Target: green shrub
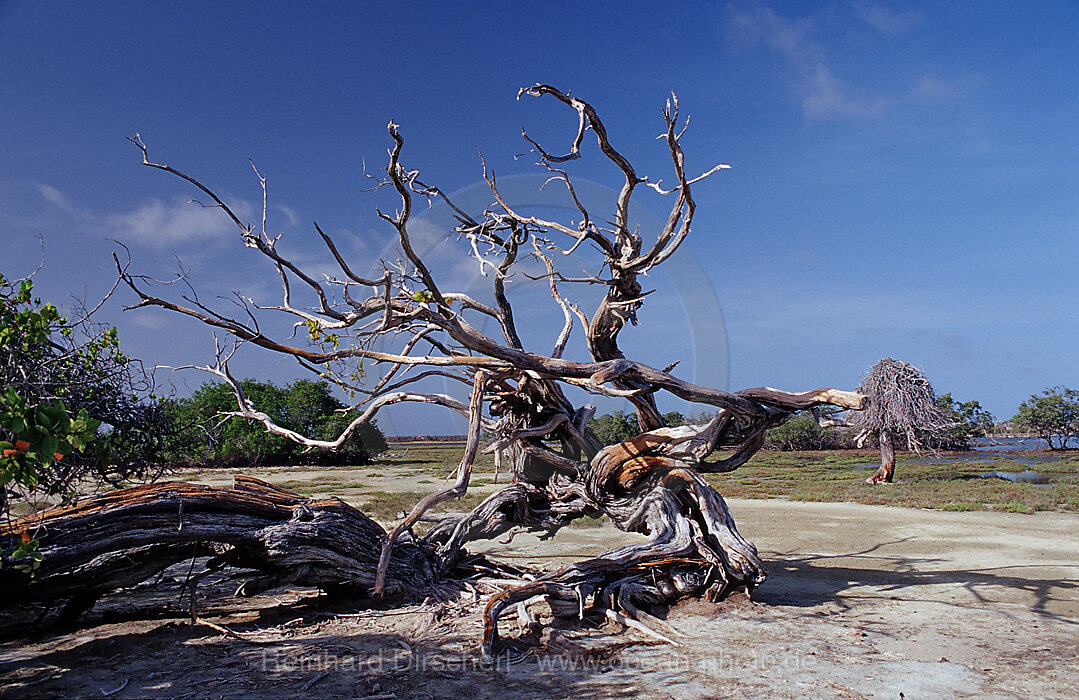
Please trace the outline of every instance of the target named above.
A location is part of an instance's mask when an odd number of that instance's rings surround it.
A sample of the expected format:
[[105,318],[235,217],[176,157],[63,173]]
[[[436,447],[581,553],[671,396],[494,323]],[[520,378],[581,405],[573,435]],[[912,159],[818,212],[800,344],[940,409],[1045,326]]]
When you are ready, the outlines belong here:
[[[610,445],[625,441],[640,434],[641,432],[636,414],[619,410],[609,414],[605,414],[591,420],[588,426],[603,445]],[[680,412],[672,411],[661,415],[665,426],[672,427],[685,424],[685,417]]]
[[803,412],[796,415],[781,425],[766,431],[765,448],[784,450],[815,450],[842,449],[855,447],[849,434],[833,429],[822,429],[816,419],[811,413]]
[[[291,464],[350,465],[368,463],[372,455],[386,451],[386,439],[373,421],[362,425],[344,445],[336,451],[308,449],[282,436],[268,432],[260,422],[240,417],[222,415],[236,410],[236,396],[227,384],[203,384],[190,398],[171,401],[170,406],[174,418],[182,427],[187,438],[183,450],[176,455],[178,459],[189,463],[232,467],[265,466]],[[335,439],[358,414],[344,411],[344,404],[332,395],[329,384],[324,381],[298,380],[283,387],[246,378],[239,383],[246,396],[258,410],[266,414],[278,425],[309,437],[326,440]]]
[[0,510],[14,497],[33,499],[38,495],[74,498],[76,485],[84,478],[115,483],[130,479],[145,480],[155,478],[165,466],[167,448],[177,434],[152,393],[152,380],[139,363],[120,351],[116,329],[90,322],[90,312],[73,322],[62,316],[56,307],[33,296],[33,283],[28,279],[11,282],[0,276]]
[[973,438],[983,437],[994,427],[995,418],[975,400],[963,402],[953,400],[951,394],[947,393],[937,397],[935,402],[937,407],[951,424],[951,427],[924,436],[923,442],[933,449],[967,450],[971,448]]
[[1011,421],[1016,427],[1030,431],[1048,442],[1051,449],[1065,449],[1069,440],[1079,435],[1079,391],[1062,386],[1046,389],[1040,394],[1031,395],[1027,400],[1022,402],[1016,415]]

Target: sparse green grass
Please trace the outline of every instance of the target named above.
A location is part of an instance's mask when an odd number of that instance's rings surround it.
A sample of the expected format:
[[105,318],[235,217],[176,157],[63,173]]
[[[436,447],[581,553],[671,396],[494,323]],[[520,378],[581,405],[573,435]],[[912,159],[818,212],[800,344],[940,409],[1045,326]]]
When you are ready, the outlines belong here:
[[372,518],[385,523],[395,520],[397,512],[410,510],[424,494],[416,492],[393,492],[377,491],[362,494],[359,499],[360,503],[359,508]]
[[[824,452],[760,452],[746,465],[731,473],[708,476],[709,481],[726,497],[759,498],[784,498],[801,501],[853,502],[867,504],[964,511],[973,510],[998,510],[1007,512],[1030,513],[1042,510],[1079,510],[1079,457],[1069,456],[1030,467],[1012,459],[976,454],[963,455],[959,461],[941,464],[910,463],[914,456],[902,455],[897,464],[894,484],[872,486],[862,483],[874,470],[855,468],[860,465],[875,464],[880,454],[867,450]],[[1051,479],[1049,485],[1017,484],[998,479],[980,479],[978,475],[989,471],[1021,472],[1029,467]]]
[[[389,457],[381,456],[375,458],[374,465],[395,468],[406,467],[427,474],[442,478],[458,467],[464,444],[432,445],[421,443],[393,443],[387,453],[401,456]],[[473,472],[482,472],[493,471],[493,454],[479,454],[473,466]]]
[[[847,502],[959,511],[984,510],[1024,513],[1048,510],[1079,511],[1079,453],[1049,454],[1053,460],[1030,467],[1051,480],[1049,485],[1017,484],[997,479],[980,479],[978,475],[989,471],[1021,472],[1028,466],[1015,459],[980,453],[957,455],[960,459],[951,463],[919,464],[915,455],[900,455],[895,484],[870,486],[863,483],[879,461],[879,453],[867,450],[796,452],[760,451],[750,462],[732,473],[706,476],[724,497],[781,498],[800,501]],[[377,459],[373,466],[377,471],[363,471],[359,468],[270,468],[248,471],[253,476],[272,479],[277,485],[304,495],[326,495],[344,497],[384,523],[394,520],[399,511],[408,511],[425,494],[436,489],[458,465],[463,445],[435,445],[392,445],[389,452],[403,456]],[[489,494],[493,479],[493,462],[488,454],[474,468],[470,491],[461,499],[442,503],[435,512],[470,510]],[[371,491],[370,479],[387,477],[414,479],[408,492]],[[200,471],[179,476],[186,481],[200,481],[213,473]],[[580,527],[599,526],[602,521],[574,523]],[[1015,455],[1019,460],[1029,455]]]
[[[376,491],[359,494],[358,498],[360,510],[374,519],[385,524],[398,519],[398,513],[410,511],[420,499],[427,495],[427,492],[410,491],[406,492],[394,492]],[[469,492],[460,498],[447,501],[437,505],[429,511],[434,513],[445,512],[468,512],[477,506],[487,495]]]
[[606,515],[602,515],[596,518],[586,517],[580,518],[571,522],[569,526],[576,528],[597,528],[612,524]]
[[959,501],[945,504],[940,507],[940,510],[949,511],[974,511],[983,509],[983,504],[969,501]]
[[327,494],[335,496],[342,496],[344,493],[357,490],[359,487],[354,485],[330,484],[322,484],[310,487],[308,492],[315,494]]

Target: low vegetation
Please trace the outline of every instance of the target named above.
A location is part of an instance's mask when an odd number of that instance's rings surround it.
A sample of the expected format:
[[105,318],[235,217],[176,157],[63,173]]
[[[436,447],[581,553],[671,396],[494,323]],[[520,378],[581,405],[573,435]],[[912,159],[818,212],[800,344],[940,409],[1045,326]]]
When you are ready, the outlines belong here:
[[[231,387],[223,383],[206,383],[189,397],[168,402],[169,411],[183,435],[182,448],[173,456],[181,463],[239,468],[258,466],[302,464],[345,464],[354,465],[367,463],[373,455],[383,452],[387,446],[386,440],[374,422],[365,423],[338,451],[309,450],[285,437],[267,432],[261,423],[226,415],[237,408],[237,399]],[[277,424],[302,434],[325,438],[336,437],[356,416],[332,393],[328,382],[299,379],[280,388],[272,383],[247,379],[239,382],[244,394]]]
[[970,453],[938,457],[910,455],[900,456],[897,461],[902,470],[887,488],[868,488],[864,483],[864,475],[877,467],[875,450],[800,452],[762,451],[749,463],[734,472],[710,477],[726,497],[757,498],[783,498],[799,501],[844,502],[948,510],[994,510],[1029,513],[1048,510],[1079,511],[1079,457],[1075,456],[1037,463],[1034,469],[1051,481],[1047,484],[1015,483],[999,478],[984,478],[980,475],[992,472],[1019,473],[1031,467],[1023,461],[987,454]]
[[0,274],[0,517],[7,518],[12,507],[19,512],[54,502],[72,500],[86,483],[115,485],[133,481],[152,481],[167,467],[167,453],[174,445],[175,432],[154,391],[152,376],[138,362],[121,351],[116,329],[93,320],[94,311],[75,299],[72,318],[63,315],[56,306],[36,296],[32,279],[9,280]]
[[[992,453],[901,454],[897,460],[902,470],[893,484],[883,488],[870,488],[864,484],[864,475],[877,467],[879,454],[874,450],[765,450],[737,471],[708,477],[727,498],[780,499],[796,501],[843,502],[958,511],[989,510],[1025,513],[1040,511],[1079,511],[1079,455],[1064,456],[1018,453],[1012,459]],[[252,469],[245,472],[305,495],[336,496],[358,507],[385,525],[396,520],[420,498],[437,489],[459,461],[463,445],[411,446],[404,457],[399,445],[391,445],[388,455],[377,457],[371,465],[379,470],[309,467]],[[465,512],[495,490],[491,461],[487,460],[477,468],[466,497],[441,503],[434,512]],[[1031,468],[1050,480],[1048,484],[1017,483],[980,476],[992,472],[1020,473]],[[220,470],[201,470],[191,480],[207,482],[225,477]],[[600,520],[580,524],[598,526]],[[1036,466],[1027,464],[1037,458]]]

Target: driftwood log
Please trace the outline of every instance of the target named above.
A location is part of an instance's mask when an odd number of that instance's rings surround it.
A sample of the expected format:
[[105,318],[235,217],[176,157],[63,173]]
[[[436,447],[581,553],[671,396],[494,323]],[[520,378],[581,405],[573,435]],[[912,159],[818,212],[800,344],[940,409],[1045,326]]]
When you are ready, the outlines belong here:
[[[236,594],[251,595],[289,583],[322,588],[349,586],[363,593],[373,585],[385,529],[361,512],[337,499],[308,499],[250,477],[236,476],[233,489],[169,482],[119,490],[11,522],[2,531],[9,538],[37,531],[43,559],[33,578],[7,565],[0,572],[6,604],[75,599],[86,605],[105,592],[139,583],[179,562],[196,557],[210,557],[209,568],[235,567],[259,572],[243,582]],[[408,540],[397,545],[387,571],[387,592],[400,595],[414,587],[428,588],[439,580],[430,551]]]
[[[482,650],[488,658],[497,648],[500,613],[541,596],[557,609],[602,608],[622,620],[649,620],[649,611],[689,596],[721,597],[733,589],[753,590],[767,575],[754,546],[739,533],[725,501],[701,475],[735,470],[762,446],[765,432],[801,410],[860,409],[865,397],[829,388],[794,394],[765,387],[732,393],[700,385],[625,357],[617,338],[645,301],[644,276],[676,252],[689,234],[696,208],[691,187],[726,166],[719,165],[692,179],[685,171],[676,98],[662,110],[665,144],[676,180],[668,189],[640,175],[613,144],[593,106],[545,84],[521,90],[519,97],[551,97],[577,112],[577,129],[568,152],[556,156],[524,133],[549,181],[561,185],[579,217],[566,223],[523,214],[501,196],[494,174],[483,168],[493,203],[482,212],[470,215],[400,162],[404,141],[396,124],[390,123],[391,148],[382,186],[393,192],[399,202],[396,214],[377,213],[396,230],[402,259],[382,261],[376,278],[360,277],[330,236],[314,225],[340,275],[317,278],[284,256],[266,229],[265,198],[261,225],[247,225],[210,187],[168,165],[152,162],[140,137],[133,138],[146,165],[184,179],[212,200],[237,226],[244,244],[269,259],[282,281],[283,300],[272,306],[237,297],[244,313],[234,315],[206,306],[192,293],[176,299],[156,295],[150,278],[133,276],[118,264],[122,278],[139,299],[135,307],[158,306],[196,319],[235,341],[289,356],[357,396],[357,419],[335,440],[315,440],[277,425],[246,397],[227,367],[232,350],[219,350],[216,364],[202,368],[233,386],[239,419],[260,420],[267,429],[313,448],[335,449],[384,406],[407,401],[439,404],[468,417],[468,441],[452,486],[423,498],[389,533],[338,500],[307,500],[246,479],[227,491],[169,484],[123,492],[45,515],[42,543],[46,561],[37,580],[20,583],[19,596],[59,595],[129,583],[199,546],[215,553],[215,565],[232,564],[261,572],[247,591],[282,582],[355,587],[378,597],[422,589],[477,575],[467,567],[466,543],[522,529],[552,534],[576,518],[606,514],[618,528],[647,535],[647,540],[568,566],[492,596],[486,604]],[[409,225],[415,198],[444,201],[459,222],[452,233],[492,285],[485,299],[445,288],[413,248]],[[511,299],[514,275],[546,280],[565,321],[546,352],[526,348],[518,332]],[[410,530],[431,506],[465,494],[478,451],[493,452],[513,480],[462,517],[444,520],[419,539]],[[599,151],[622,176],[621,188],[611,210],[597,217],[578,198],[565,164],[580,158],[586,134],[595,135]],[[572,403],[567,387],[631,402],[642,433],[620,444],[603,447],[587,426],[595,408]],[[643,235],[630,216],[631,197],[644,186],[671,198],[671,210],[661,230]],[[655,397],[664,391],[715,412],[710,422],[665,428]],[[284,314],[310,333],[310,344],[272,337],[256,319],[263,313]],[[555,263],[584,244],[603,258],[596,274],[564,276]],[[575,284],[600,285],[606,292],[589,317],[564,292]],[[462,382],[469,388],[469,403],[421,389],[432,375]],[[582,361],[563,357],[576,325],[583,330]],[[496,321],[500,338],[479,331],[483,319]],[[83,572],[100,572],[90,583]]]

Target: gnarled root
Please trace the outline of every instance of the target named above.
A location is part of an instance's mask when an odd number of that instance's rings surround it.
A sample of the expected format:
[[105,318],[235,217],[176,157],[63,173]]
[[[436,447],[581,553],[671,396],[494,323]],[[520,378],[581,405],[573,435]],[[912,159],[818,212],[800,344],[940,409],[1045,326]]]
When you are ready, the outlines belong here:
[[507,609],[538,596],[545,596],[553,611],[583,617],[586,608],[620,611],[646,628],[650,626],[639,618],[655,619],[639,608],[666,607],[687,596],[704,595],[714,600],[737,588],[752,590],[765,580],[766,572],[753,544],[741,537],[721,496],[697,474],[687,469],[673,469],[657,477],[653,488],[642,497],[608,504],[604,509],[612,518],[629,511],[624,520],[614,521],[624,529],[650,535],[648,541],[611,550],[598,557],[572,564],[528,584],[496,594],[489,601],[483,613],[484,625],[481,653],[489,661],[496,652],[499,616]]

